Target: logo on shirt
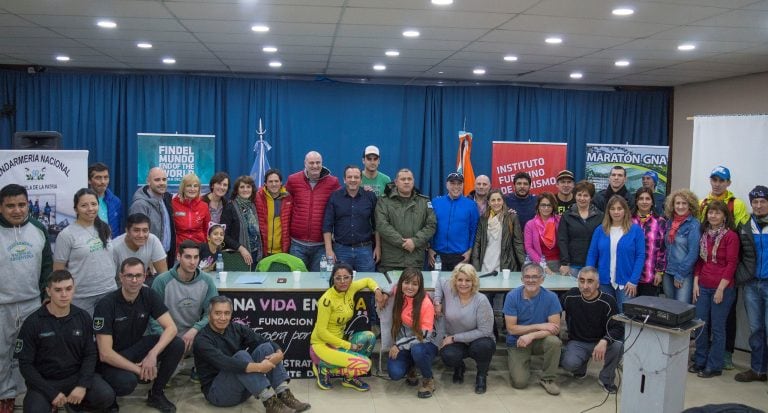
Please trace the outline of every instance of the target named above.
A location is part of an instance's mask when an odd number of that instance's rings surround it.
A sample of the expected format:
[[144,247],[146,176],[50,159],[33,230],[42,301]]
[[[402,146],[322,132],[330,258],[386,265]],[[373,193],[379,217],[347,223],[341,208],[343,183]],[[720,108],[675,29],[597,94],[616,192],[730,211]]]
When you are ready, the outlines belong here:
[[6,249],[10,257],[10,262],[16,262],[28,260],[33,259],[34,255],[32,251],[32,244],[28,242],[24,241],[18,241],[13,243]]
[[86,241],[86,245],[88,246],[89,250],[89,252],[95,252],[104,249],[104,246],[100,238],[96,237],[93,237]]
[[41,338],[52,337],[56,335],[54,331],[50,331],[48,332],[44,332],[40,333],[38,337]]
[[102,317],[95,317],[93,321],[93,329],[97,331],[101,331],[104,326],[104,318]]
[[74,329],[72,332],[72,335],[77,337],[81,337],[83,334],[82,330],[78,329]]
[[19,353],[22,351],[23,345],[23,340],[21,339],[16,339],[16,341],[14,351],[15,353]]

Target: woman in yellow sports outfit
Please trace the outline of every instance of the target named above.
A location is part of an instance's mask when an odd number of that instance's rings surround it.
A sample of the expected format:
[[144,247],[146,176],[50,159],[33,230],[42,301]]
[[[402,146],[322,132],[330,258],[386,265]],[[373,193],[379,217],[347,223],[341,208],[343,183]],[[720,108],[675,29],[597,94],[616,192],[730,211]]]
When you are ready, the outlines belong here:
[[369,391],[369,385],[357,378],[368,373],[372,365],[370,357],[376,342],[376,336],[371,331],[361,331],[350,334],[346,331],[347,325],[355,315],[355,294],[364,287],[374,291],[377,303],[383,303],[385,295],[373,279],[368,278],[352,281],[353,268],[345,263],[337,263],[331,273],[332,286],[319,298],[317,306],[317,317],[311,337],[310,356],[313,363],[312,367],[317,380],[318,387],[324,390],[332,388],[331,376],[342,376],[342,386],[352,388],[359,391]]

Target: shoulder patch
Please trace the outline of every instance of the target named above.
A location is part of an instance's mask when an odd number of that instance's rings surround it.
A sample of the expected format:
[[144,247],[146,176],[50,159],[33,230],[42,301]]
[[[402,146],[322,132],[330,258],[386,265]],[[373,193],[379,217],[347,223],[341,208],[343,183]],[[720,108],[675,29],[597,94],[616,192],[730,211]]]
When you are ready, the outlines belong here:
[[17,338],[16,341],[14,351],[15,353],[19,353],[22,351],[23,347],[23,340]]
[[104,324],[104,318],[102,317],[95,317],[93,320],[93,328],[95,331],[99,331],[103,328]]

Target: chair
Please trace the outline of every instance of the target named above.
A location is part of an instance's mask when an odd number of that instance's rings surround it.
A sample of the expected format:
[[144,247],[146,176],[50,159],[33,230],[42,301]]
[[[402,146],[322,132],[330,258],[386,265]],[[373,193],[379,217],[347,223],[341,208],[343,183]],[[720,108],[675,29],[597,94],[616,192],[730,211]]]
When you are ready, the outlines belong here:
[[224,271],[239,271],[248,272],[252,271],[251,267],[246,263],[240,253],[236,251],[222,251],[222,256],[224,263]]
[[277,253],[263,258],[257,265],[256,270],[260,272],[289,272],[298,270],[299,271],[306,272],[307,268],[301,259],[286,253]]

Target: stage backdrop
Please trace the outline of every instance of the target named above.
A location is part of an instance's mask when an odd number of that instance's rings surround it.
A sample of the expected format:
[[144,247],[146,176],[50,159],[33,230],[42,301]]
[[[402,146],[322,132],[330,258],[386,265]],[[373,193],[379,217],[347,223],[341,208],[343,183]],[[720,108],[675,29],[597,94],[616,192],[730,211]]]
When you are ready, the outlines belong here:
[[215,135],[166,134],[154,133],[138,133],[138,152],[137,185],[143,185],[146,179],[147,173],[150,168],[157,166],[165,170],[168,177],[168,187],[173,188],[178,188],[182,178],[189,173],[195,173],[200,179],[202,186],[207,186],[215,171]]
[[585,179],[589,180],[595,184],[597,191],[607,188],[611,167],[616,166],[621,166],[625,168],[627,175],[626,186],[629,192],[633,193],[642,186],[642,175],[649,170],[656,172],[660,179],[654,191],[665,195],[668,179],[668,146],[626,145],[592,144],[587,144]]
[[52,243],[63,228],[75,221],[73,195],[80,189],[87,186],[87,169],[88,151],[34,150],[0,150],[0,188],[12,183],[25,186],[29,194],[30,213],[48,228]]
[[509,194],[515,192],[513,178],[517,172],[526,172],[531,175],[531,193],[536,194],[544,192],[557,193],[556,178],[559,171],[566,168],[567,144],[563,143],[523,142],[515,142],[493,141],[493,148],[492,163],[493,169],[491,181],[492,187],[501,189],[502,193]]

